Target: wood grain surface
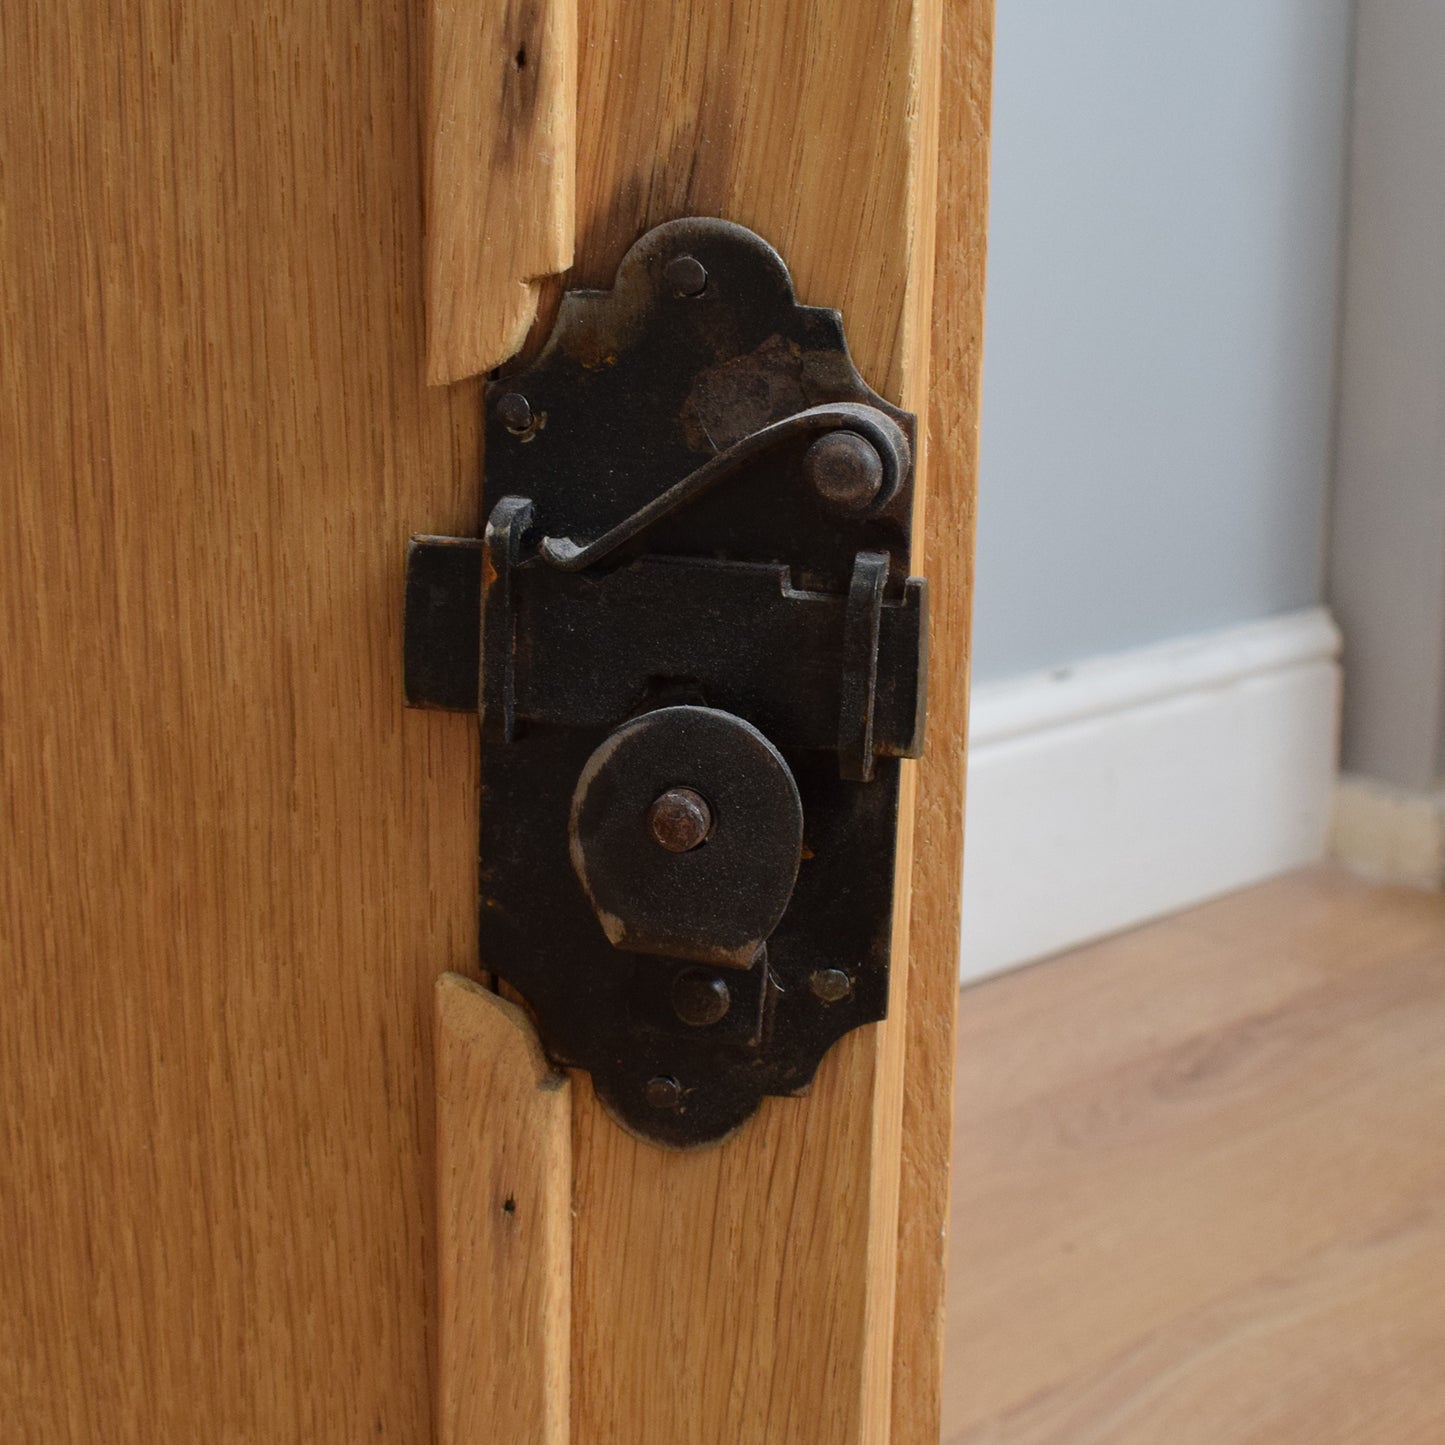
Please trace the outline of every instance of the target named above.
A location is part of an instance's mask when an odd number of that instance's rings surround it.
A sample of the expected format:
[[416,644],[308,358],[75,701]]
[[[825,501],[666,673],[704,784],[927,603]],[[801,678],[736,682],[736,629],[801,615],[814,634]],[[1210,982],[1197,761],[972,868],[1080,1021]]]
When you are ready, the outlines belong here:
[[[633,1140],[601,1112],[584,1078],[575,1087],[574,1440],[592,1445],[856,1445],[887,1440],[890,1406],[906,967],[897,970],[891,1022],[847,1036],[827,1058],[807,1099],[767,1100],[759,1116],[723,1148],[671,1154]],[[935,78],[941,18],[933,4],[898,0],[862,9],[824,0],[752,8],[727,0],[599,0],[581,11],[576,265],[571,281],[607,286],[620,256],[642,230],[674,215],[720,214],[756,229],[789,263],[802,301],[841,308],[861,373],[890,399],[923,410],[929,360],[934,213]],[[902,929],[906,930],[909,824],[905,814]]]
[[1445,898],[1317,869],[1275,881],[967,991],[962,994],[946,1445],[1430,1445],[1445,1439],[1445,1048]]
[[570,1083],[548,1065],[534,1029],[522,1010],[471,980],[446,973],[436,987],[438,1286],[438,1445],[473,1445],[488,1440],[514,1445],[568,1445],[570,1430],[571,1198],[572,1184]]
[[426,271],[429,379],[436,384],[460,380],[493,368],[517,352],[536,316],[543,279],[572,264],[576,107],[577,0],[428,0],[428,75],[426,91]]
[[473,387],[429,391],[423,378],[419,7],[390,0],[85,3],[0,0],[0,454],[4,472],[0,562],[0,1154],[0,1438],[39,1445],[429,1441],[432,1428],[432,991],[440,972],[475,966],[475,725],[465,718],[402,712],[400,628],[404,542],[413,530],[477,531],[477,400]]

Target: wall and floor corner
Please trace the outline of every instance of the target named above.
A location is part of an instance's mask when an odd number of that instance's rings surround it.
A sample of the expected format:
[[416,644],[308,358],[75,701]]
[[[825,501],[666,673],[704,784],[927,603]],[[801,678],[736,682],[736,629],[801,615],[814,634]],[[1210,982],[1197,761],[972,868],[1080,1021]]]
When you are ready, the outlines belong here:
[[1001,0],[998,11],[993,162],[962,966],[966,980],[1042,956],[1318,858],[1325,848],[1335,777],[1340,641],[1326,604],[1323,570],[1331,469],[1353,18],[1350,0],[1232,0],[1210,7],[1158,7],[1145,0],[1112,0],[1077,11],[1038,0]]

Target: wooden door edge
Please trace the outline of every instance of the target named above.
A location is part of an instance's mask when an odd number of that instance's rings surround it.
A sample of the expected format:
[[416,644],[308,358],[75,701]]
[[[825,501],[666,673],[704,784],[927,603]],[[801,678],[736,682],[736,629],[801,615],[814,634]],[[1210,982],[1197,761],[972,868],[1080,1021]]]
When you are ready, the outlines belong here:
[[929,579],[933,620],[928,748],[920,765],[912,900],[912,947],[905,1063],[891,1445],[936,1445],[941,1430],[944,1327],[958,981],[958,947],[964,822],[971,616],[988,190],[994,0],[945,0],[943,19],[939,116],[937,245],[932,320],[932,359],[927,410],[931,477],[928,508],[920,531],[924,573]]

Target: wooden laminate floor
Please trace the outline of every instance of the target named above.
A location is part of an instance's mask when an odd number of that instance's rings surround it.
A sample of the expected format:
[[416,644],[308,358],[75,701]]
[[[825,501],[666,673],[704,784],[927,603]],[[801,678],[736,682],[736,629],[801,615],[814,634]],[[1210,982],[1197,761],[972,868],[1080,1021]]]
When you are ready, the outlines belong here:
[[961,1011],[945,1445],[1445,1445],[1445,897],[1367,884],[1331,869],[1294,875],[965,991]]

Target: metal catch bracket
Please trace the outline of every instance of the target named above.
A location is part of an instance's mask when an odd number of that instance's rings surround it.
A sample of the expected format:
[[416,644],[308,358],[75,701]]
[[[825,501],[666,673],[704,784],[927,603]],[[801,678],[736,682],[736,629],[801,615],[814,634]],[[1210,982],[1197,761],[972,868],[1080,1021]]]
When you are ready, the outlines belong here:
[[486,390],[485,532],[481,538],[413,537],[406,567],[406,703],[482,715],[480,928],[482,964],[520,991],[555,1062],[589,1071],[600,1098],[627,1129],[678,1148],[719,1140],[745,1122],[765,1095],[801,1092],[838,1036],[886,1016],[900,759],[920,755],[925,705],[926,586],[909,575],[916,419],[871,392],[851,364],[838,312],[797,305],[783,260],[754,233],[719,219],[682,219],[648,231],[624,257],[611,292],[568,291],[542,354]]

